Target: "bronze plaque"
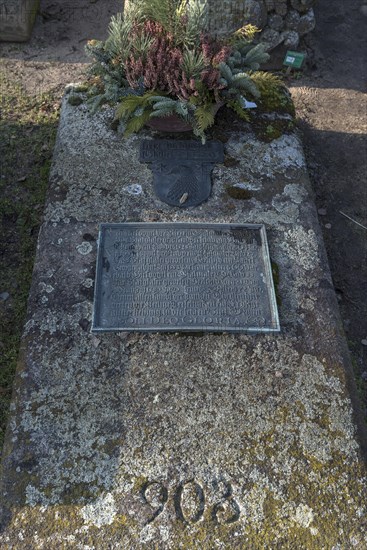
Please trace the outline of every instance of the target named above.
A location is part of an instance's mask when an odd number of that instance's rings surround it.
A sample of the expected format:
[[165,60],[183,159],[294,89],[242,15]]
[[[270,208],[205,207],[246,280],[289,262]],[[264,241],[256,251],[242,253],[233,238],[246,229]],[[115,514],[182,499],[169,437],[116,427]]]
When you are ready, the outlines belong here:
[[153,173],[153,185],[155,192],[160,199],[167,204],[181,208],[186,208],[199,205],[210,196],[212,186],[211,175],[215,163],[222,163],[224,159],[224,151],[222,142],[210,141],[204,144],[191,140],[153,140],[141,140],[140,149],[140,162],[149,164]]
[[94,311],[92,331],[204,331],[215,332],[276,332],[280,330],[265,229],[262,224],[148,223],[122,223],[118,224],[102,224],[100,230],[95,289]]

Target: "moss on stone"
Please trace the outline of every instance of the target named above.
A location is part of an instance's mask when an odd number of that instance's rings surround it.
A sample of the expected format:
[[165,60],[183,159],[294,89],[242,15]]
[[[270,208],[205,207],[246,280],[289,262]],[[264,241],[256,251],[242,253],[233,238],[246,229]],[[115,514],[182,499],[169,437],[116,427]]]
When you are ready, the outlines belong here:
[[224,166],[229,167],[231,167],[239,165],[240,161],[239,160],[232,157],[228,155],[226,155],[224,161]]
[[258,102],[258,105],[261,110],[267,112],[275,112],[285,114],[290,114],[293,118],[295,115],[295,107],[293,102],[289,91],[285,87],[273,88],[271,87],[267,89],[263,89],[261,94],[261,98]]
[[266,137],[270,140],[276,139],[280,137],[282,134],[281,130],[275,126],[271,124],[268,124],[265,129],[265,131]]
[[294,121],[287,118],[278,118],[274,117],[269,123],[269,119],[259,119],[254,123],[254,127],[255,133],[258,139],[267,143],[280,138],[283,134],[291,132],[294,128]]
[[240,186],[236,185],[231,185],[233,186],[227,186],[226,189],[227,194],[232,198],[239,200],[248,200],[252,198],[253,194],[251,191]]
[[61,499],[63,504],[68,505],[83,503],[92,499],[95,498],[95,486],[86,482],[79,482],[66,489],[63,493]]
[[137,492],[136,493],[141,491],[148,481],[147,477],[145,476],[140,476],[134,479],[133,492]]
[[277,304],[280,308],[282,304],[282,300],[279,291],[279,280],[280,282],[279,268],[278,264],[274,261],[272,259],[271,263],[271,267],[273,280],[276,299]]
[[238,523],[220,524],[216,523],[209,514],[205,514],[203,519],[194,524],[187,524],[178,520],[173,524],[172,537],[172,544],[183,550],[190,550],[194,549],[209,550],[217,546],[216,542],[221,540],[221,543],[226,544],[228,548],[238,549],[243,548],[243,541],[238,540],[235,534],[239,528]]
[[76,93],[83,93],[88,92],[89,88],[89,87],[88,83],[82,83],[78,84],[73,87],[73,91]]
[[83,103],[83,100],[79,95],[71,94],[68,99],[68,103],[73,106],[78,106]]

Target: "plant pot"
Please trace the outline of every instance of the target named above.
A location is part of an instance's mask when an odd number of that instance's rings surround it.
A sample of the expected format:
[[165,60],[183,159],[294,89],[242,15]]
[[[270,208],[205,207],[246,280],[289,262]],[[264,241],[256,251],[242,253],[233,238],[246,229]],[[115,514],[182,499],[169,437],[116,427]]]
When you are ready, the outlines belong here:
[[[149,120],[146,125],[155,130],[163,132],[170,132],[175,133],[192,131],[192,126],[184,120],[177,114],[173,114],[165,117],[154,117]],[[218,111],[224,104],[224,102],[217,102],[213,107],[213,111],[214,117]]]
[[173,133],[182,132],[187,132],[192,130],[192,126],[186,122],[177,114],[173,114],[165,117],[154,117],[149,120],[146,124],[151,128],[158,131],[165,132],[175,132]]

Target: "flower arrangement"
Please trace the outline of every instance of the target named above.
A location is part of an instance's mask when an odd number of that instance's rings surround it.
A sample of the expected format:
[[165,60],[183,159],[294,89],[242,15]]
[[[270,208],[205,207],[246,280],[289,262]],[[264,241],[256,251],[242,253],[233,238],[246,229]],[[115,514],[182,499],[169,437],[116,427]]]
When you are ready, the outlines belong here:
[[244,120],[249,120],[250,114],[244,107],[247,100],[259,99],[263,90],[276,92],[282,85],[281,79],[272,74],[259,71],[260,64],[269,59],[263,44],[254,45],[253,41],[258,28],[247,24],[226,40],[208,35],[205,11],[201,0],[137,0],[129,3],[124,15],[120,14],[111,19],[108,39],[104,42],[93,40],[87,43],[86,50],[94,60],[90,73],[92,111],[104,103],[118,104],[115,118],[124,124],[126,135],[137,131],[154,118],[176,115],[192,127],[194,134],[205,140],[205,132],[214,122],[214,118],[219,106],[226,105]]

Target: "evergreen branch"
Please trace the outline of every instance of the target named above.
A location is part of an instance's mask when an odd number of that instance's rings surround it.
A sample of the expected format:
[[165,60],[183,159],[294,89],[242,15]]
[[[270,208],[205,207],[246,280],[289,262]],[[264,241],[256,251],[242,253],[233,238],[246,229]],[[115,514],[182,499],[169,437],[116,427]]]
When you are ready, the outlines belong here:
[[219,64],[219,68],[222,78],[224,78],[226,82],[230,85],[232,81],[233,76],[232,72],[230,68],[226,63],[222,62]]
[[150,91],[141,96],[133,95],[129,95],[123,98],[116,110],[115,119],[116,120],[120,119],[127,120],[130,116],[134,114],[136,110],[140,107],[146,108],[149,107],[149,101],[154,95],[154,91]]
[[153,104],[153,109],[156,110],[167,109],[174,109],[174,107],[175,103],[177,102],[169,98],[166,98],[166,99],[162,101],[158,101]]
[[256,85],[253,81],[251,77],[245,73],[239,73],[234,76],[231,83],[231,89],[239,91],[247,91],[252,94],[255,98],[259,98],[261,94],[260,93]]
[[170,116],[174,114],[174,112],[171,108],[171,110],[167,109],[161,109],[150,112],[149,118],[159,117],[165,117]]
[[232,100],[226,102],[227,107],[231,108],[241,119],[247,122],[251,121],[250,120],[250,113],[242,107],[241,103],[236,99],[232,99]]
[[152,95],[146,100],[150,103],[152,103],[160,101],[164,101],[168,99],[167,96],[163,95]]
[[135,116],[129,119],[126,124],[124,134],[126,137],[132,134],[133,133],[139,132],[149,119],[151,114],[149,110],[144,110],[139,116]]
[[215,117],[213,111],[213,104],[203,105],[197,107],[195,111],[195,115],[197,122],[198,130],[203,133],[206,129],[214,124]]
[[285,86],[280,77],[270,72],[258,71],[249,73],[252,81],[253,81],[261,93],[266,90],[270,91],[270,89],[277,89]]
[[[262,43],[260,43],[250,49],[245,56],[244,63],[248,66],[257,70],[260,65],[261,64],[269,60],[270,56],[265,50],[265,45]],[[256,68],[251,66],[256,65]]]

